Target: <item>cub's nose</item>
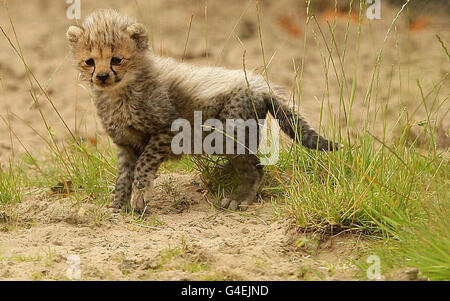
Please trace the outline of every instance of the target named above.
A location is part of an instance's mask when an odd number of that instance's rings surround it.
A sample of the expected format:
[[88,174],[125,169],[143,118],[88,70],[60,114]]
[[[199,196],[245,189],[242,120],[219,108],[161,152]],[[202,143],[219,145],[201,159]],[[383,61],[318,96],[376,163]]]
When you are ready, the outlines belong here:
[[99,73],[96,75],[97,79],[102,80],[100,81],[104,82],[109,78],[109,74],[104,72],[100,73]]

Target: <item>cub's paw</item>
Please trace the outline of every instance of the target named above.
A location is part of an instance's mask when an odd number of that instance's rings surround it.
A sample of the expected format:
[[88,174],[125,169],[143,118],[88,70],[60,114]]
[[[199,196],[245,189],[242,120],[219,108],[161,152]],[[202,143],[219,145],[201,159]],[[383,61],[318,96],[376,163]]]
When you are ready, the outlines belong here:
[[133,192],[132,192],[130,204],[132,209],[135,210],[141,211],[145,209],[146,205],[150,199],[152,194],[152,188],[148,187],[149,188],[139,189],[133,189]]
[[146,203],[144,197],[144,189],[136,189],[132,192],[130,204],[132,209],[137,210],[143,210],[145,207]]
[[248,209],[249,205],[250,205],[254,202],[250,200],[238,200],[227,197],[225,197],[221,200],[220,205],[222,208],[229,209],[234,211],[239,210],[244,211]]
[[124,202],[115,198],[114,194],[110,199],[110,202],[106,207],[112,211],[113,212],[119,212],[121,208],[125,207],[126,203],[127,202]]

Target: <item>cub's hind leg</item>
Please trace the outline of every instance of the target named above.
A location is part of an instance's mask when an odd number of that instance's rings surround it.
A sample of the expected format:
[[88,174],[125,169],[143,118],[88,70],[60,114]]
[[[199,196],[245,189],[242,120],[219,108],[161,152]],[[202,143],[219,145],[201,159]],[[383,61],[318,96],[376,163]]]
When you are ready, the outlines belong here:
[[257,192],[263,180],[263,168],[257,156],[252,154],[244,154],[240,155],[229,156],[230,162],[238,178],[239,183],[235,191],[229,196],[223,198],[220,204],[222,208],[227,208],[231,210],[235,210],[239,209],[244,210],[253,203],[256,198]]
[[[239,183],[235,191],[229,196],[222,199],[220,205],[224,208],[235,210],[239,209],[244,210],[253,203],[256,198],[257,192],[262,182],[263,176],[263,167],[256,155],[260,138],[260,120],[265,118],[267,113],[267,109],[262,98],[245,90],[238,93],[227,102],[218,116],[225,124],[227,136],[225,139],[225,149],[231,164],[237,176]],[[232,146],[228,149],[228,143]],[[235,122],[229,124],[230,120]]]

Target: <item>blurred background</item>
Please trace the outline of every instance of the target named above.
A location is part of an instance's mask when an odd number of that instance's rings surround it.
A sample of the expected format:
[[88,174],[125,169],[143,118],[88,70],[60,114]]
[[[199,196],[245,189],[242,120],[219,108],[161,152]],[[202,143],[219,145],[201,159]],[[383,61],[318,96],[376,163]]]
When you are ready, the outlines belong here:
[[[80,4],[81,22],[91,12],[98,8],[112,8],[134,17],[148,26],[153,51],[164,56],[170,56],[193,64],[219,66],[253,69],[262,74],[266,63],[270,80],[286,87],[300,104],[301,109],[315,127],[330,133],[337,128],[351,138],[367,126],[367,119],[375,112],[379,113],[368,129],[373,135],[393,137],[397,135],[395,125],[401,122],[411,122],[411,139],[416,139],[424,130],[420,122],[431,118],[427,112],[440,111],[433,121],[437,132],[436,141],[440,149],[450,147],[448,111],[449,80],[449,58],[442,44],[449,46],[449,1],[411,1],[409,9],[405,9],[394,25],[393,22],[404,1],[396,0],[381,0],[380,19],[369,19],[365,12],[370,6],[363,4],[361,15],[359,1],[311,1],[308,13],[306,1],[296,0],[261,1],[227,0],[135,0],[95,1],[81,0]],[[44,142],[38,135],[48,136],[42,116],[46,119],[56,140],[65,140],[70,136],[56,110],[75,135],[95,140],[95,134],[102,131],[96,119],[90,95],[84,83],[79,82],[71,61],[65,33],[69,26],[80,21],[68,18],[72,4],[62,0],[46,0],[18,1],[3,2],[0,7],[0,24],[3,32],[0,37],[0,158],[4,162],[15,152],[22,151],[20,142],[33,150],[40,150]],[[17,52],[21,52],[26,63],[53,103],[54,109],[35,80],[31,80]],[[377,63],[377,56],[382,49],[382,57]],[[349,123],[348,114],[352,115],[353,122]],[[33,92],[39,104],[33,102]]]

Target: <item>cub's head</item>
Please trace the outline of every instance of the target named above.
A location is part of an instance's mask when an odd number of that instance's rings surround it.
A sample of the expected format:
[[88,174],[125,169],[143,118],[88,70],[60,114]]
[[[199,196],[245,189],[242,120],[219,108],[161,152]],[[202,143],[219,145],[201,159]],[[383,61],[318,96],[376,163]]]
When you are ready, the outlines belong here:
[[147,32],[145,26],[136,22],[130,18],[119,14],[115,11],[110,9],[95,11],[87,17],[81,26],[70,26],[66,34],[70,44],[73,56],[78,67],[82,79],[90,82],[96,87],[100,89],[111,89],[125,83],[135,80],[139,67],[142,67],[142,59],[148,49],[148,41]]

